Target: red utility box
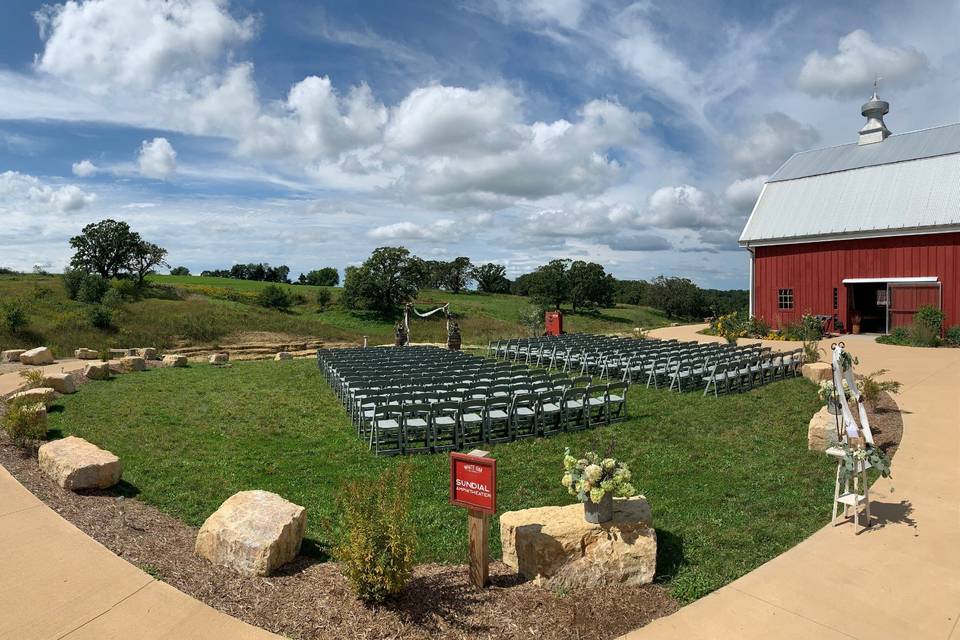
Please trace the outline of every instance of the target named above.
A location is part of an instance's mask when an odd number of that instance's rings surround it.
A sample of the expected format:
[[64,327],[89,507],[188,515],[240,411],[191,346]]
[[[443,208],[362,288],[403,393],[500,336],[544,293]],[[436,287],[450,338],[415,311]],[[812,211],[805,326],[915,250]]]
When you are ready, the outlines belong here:
[[545,314],[545,335],[556,336],[563,334],[563,314],[559,311],[547,311]]

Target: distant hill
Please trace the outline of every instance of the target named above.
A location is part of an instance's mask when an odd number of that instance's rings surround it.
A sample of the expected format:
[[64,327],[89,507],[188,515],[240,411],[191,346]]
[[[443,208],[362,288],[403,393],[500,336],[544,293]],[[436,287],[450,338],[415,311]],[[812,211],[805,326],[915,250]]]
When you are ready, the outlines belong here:
[[[280,285],[297,299],[288,313],[258,306],[255,299],[258,292],[271,283],[209,277],[185,276],[150,276],[151,286],[142,299],[124,302],[114,313],[114,329],[96,329],[91,321],[92,306],[68,299],[60,277],[51,275],[17,274],[0,276],[0,303],[20,300],[28,318],[26,328],[11,336],[0,315],[0,350],[46,344],[63,356],[82,346],[92,348],[149,346],[164,349],[176,347],[227,344],[252,334],[268,334],[275,339],[310,339],[328,342],[360,344],[366,335],[372,345],[392,342],[394,318],[382,318],[369,313],[347,311],[338,305],[341,289],[331,287],[332,301],[324,311],[317,303],[318,286]],[[448,301],[461,328],[464,344],[486,344],[487,340],[525,335],[519,315],[530,306],[526,298],[505,294],[451,293],[426,289],[419,294],[418,308],[425,311]],[[564,322],[567,332],[629,333],[637,326],[650,328],[669,324],[663,313],[643,306],[621,305],[595,313],[568,314]],[[412,340],[416,342],[444,342],[445,330],[442,313],[428,319],[411,319]]]

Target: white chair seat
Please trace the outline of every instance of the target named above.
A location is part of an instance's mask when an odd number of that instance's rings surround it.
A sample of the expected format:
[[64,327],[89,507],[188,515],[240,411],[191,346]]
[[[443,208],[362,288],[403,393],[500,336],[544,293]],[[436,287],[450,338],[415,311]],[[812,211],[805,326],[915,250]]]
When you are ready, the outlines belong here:
[[433,419],[434,424],[440,426],[454,426],[456,423],[456,419],[448,416],[438,416]]
[[385,420],[381,420],[377,422],[377,427],[382,430],[383,429],[398,429],[399,425],[396,420],[390,419]]
[[600,406],[604,404],[605,404],[605,402],[603,398],[595,398],[591,397],[593,398],[589,398],[589,404],[592,406]]
[[405,424],[410,427],[421,428],[427,428],[427,421],[423,419],[417,418],[406,419]]
[[515,412],[518,415],[526,417],[532,416],[536,413],[534,410],[527,407],[518,407]]
[[488,414],[489,417],[495,419],[504,419],[508,418],[507,413],[501,410],[491,410]]
[[476,413],[465,413],[462,417],[462,421],[469,423],[482,422],[483,419],[481,415]]
[[555,413],[561,410],[560,406],[555,404],[550,403],[546,403],[540,406],[543,413]]

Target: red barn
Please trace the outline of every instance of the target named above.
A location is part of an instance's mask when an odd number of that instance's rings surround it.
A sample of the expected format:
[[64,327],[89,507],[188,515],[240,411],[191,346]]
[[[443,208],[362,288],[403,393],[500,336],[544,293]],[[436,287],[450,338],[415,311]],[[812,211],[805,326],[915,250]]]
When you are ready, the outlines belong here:
[[750,313],[776,326],[799,320],[803,313],[831,317],[838,328],[881,333],[910,323],[918,307],[929,304],[945,312],[945,326],[960,324],[960,123],[891,136],[882,119],[890,106],[875,95],[861,110],[867,121],[856,143],[795,154],[767,180],[739,240],[750,253]]

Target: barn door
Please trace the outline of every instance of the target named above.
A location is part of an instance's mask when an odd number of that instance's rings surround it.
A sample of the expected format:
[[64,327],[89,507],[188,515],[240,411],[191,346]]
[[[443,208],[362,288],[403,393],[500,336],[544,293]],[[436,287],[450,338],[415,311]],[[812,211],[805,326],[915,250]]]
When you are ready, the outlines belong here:
[[888,332],[898,327],[905,327],[911,325],[916,311],[922,306],[932,306],[940,310],[940,284],[902,284],[894,285],[890,284],[888,288]]

